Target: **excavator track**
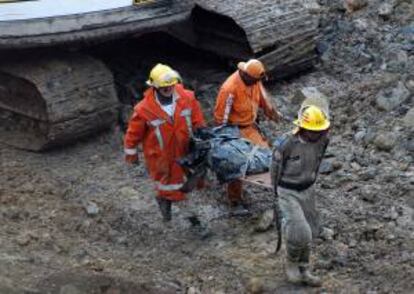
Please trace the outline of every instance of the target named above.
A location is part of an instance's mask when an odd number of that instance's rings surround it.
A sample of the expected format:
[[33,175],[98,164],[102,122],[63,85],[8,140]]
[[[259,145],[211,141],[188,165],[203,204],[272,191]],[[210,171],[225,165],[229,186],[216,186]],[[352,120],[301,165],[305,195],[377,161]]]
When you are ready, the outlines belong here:
[[102,62],[91,57],[75,53],[44,53],[14,55],[0,63],[0,136],[3,142],[22,148],[37,151],[74,141],[78,138],[93,134],[112,125],[116,120],[118,102],[111,73]]
[[[31,150],[42,150],[58,145],[66,144],[95,133],[116,123],[118,100],[111,71],[100,60],[75,52],[99,42],[123,38],[133,38],[147,33],[164,32],[196,48],[213,52],[230,60],[232,64],[250,58],[258,58],[264,62],[271,78],[287,77],[311,67],[316,59],[315,44],[319,17],[311,12],[317,5],[315,0],[264,0],[260,1],[252,0],[137,0],[134,5],[130,1],[109,1],[100,3],[107,6],[109,2],[116,6],[110,9],[93,7],[86,12],[75,13],[72,9],[87,5],[86,1],[75,0],[79,6],[69,5],[55,15],[48,15],[48,9],[42,6],[43,1],[30,1],[17,4],[6,3],[0,4],[0,140],[15,146]],[[38,10],[24,9],[26,5],[34,5]],[[66,52],[56,53],[57,49],[71,48]],[[36,12],[46,15],[31,15]],[[21,9],[13,12],[10,8]]]

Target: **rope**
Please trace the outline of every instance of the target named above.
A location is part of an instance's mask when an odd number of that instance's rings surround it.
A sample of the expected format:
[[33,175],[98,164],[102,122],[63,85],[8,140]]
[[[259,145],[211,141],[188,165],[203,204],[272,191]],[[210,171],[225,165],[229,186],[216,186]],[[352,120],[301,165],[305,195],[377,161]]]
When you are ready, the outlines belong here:
[[258,145],[254,145],[254,146],[247,156],[246,155],[247,161],[245,167],[242,171],[242,178],[245,178],[246,176],[247,171],[251,161],[259,148],[259,146]]

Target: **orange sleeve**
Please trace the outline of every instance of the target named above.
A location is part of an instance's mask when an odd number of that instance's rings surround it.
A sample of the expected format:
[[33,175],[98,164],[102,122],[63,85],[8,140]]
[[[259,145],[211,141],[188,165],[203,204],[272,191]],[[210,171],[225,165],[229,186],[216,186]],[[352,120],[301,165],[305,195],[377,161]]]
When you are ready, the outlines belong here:
[[221,124],[223,123],[224,115],[226,107],[226,101],[230,94],[230,91],[227,90],[222,87],[219,92],[216,101],[216,103],[214,111],[214,117],[215,121],[217,124]]
[[200,104],[198,100],[194,98],[192,101],[192,124],[195,129],[202,127],[204,127],[206,124],[203,113],[202,112]]
[[132,150],[135,149],[135,153],[136,153],[136,148],[138,145],[142,140],[145,134],[147,127],[145,120],[141,117],[140,116],[137,108],[135,108],[132,116],[130,120],[129,121],[128,128],[126,134],[124,138],[124,144],[125,152],[128,153],[134,153]]
[[260,82],[259,86],[260,88],[260,96],[259,107],[261,107],[264,111],[264,113],[267,117],[271,119],[275,114],[276,113],[276,109],[270,100],[270,97],[268,96],[266,91],[262,83]]

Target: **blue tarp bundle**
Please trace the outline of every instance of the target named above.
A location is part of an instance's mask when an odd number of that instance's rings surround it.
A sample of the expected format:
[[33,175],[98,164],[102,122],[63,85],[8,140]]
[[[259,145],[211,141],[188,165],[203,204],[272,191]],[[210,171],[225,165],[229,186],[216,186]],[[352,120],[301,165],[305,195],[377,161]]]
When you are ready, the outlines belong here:
[[239,130],[237,126],[219,126],[221,127],[199,129],[195,133],[190,146],[190,154],[181,160],[180,164],[188,169],[203,168],[208,168],[213,171],[221,183],[226,183],[244,177],[245,175],[263,173],[268,171],[271,159],[271,150],[267,148],[262,148],[257,146],[245,139],[241,138]]

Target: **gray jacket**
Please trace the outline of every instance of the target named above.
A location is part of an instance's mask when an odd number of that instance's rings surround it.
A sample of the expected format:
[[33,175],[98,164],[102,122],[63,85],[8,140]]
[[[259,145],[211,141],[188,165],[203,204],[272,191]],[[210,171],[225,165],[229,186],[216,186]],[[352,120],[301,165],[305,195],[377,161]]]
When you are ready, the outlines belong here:
[[292,133],[288,133],[278,138],[274,144],[271,167],[272,182],[276,192],[277,186],[300,191],[309,188],[316,180],[318,170],[328,144],[329,140],[326,136],[322,137],[319,141],[314,143],[304,142],[299,139],[299,136]]

